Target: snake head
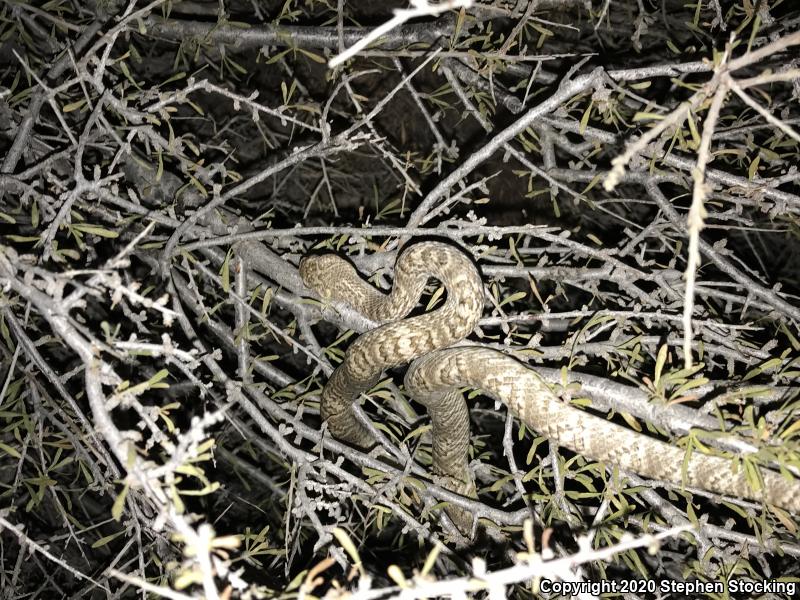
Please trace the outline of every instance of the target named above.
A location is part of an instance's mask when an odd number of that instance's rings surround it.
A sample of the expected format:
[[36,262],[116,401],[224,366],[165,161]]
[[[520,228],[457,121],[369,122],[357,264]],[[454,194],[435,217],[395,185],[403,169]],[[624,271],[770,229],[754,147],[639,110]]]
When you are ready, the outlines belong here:
[[354,268],[348,261],[334,254],[323,254],[319,255],[309,255],[302,258],[299,267],[299,273],[305,285],[317,293],[324,301],[333,299],[340,300],[346,299],[345,280],[351,280],[358,277]]

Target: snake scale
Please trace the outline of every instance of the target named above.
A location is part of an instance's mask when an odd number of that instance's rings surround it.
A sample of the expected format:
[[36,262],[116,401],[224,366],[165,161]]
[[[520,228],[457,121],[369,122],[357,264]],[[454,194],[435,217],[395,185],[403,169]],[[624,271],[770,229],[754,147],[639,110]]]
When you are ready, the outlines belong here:
[[[535,371],[499,351],[475,346],[450,347],[471,333],[482,314],[484,301],[483,284],[478,270],[464,252],[446,243],[426,241],[408,246],[397,259],[392,290],[387,296],[362,279],[348,261],[334,254],[308,255],[301,260],[300,273],[304,283],[326,301],[342,302],[382,325],[360,336],[350,346],[341,365],[334,372],[321,393],[321,415],[334,437],[364,448],[374,444],[373,437],[356,418],[351,406],[360,394],[375,385],[384,370],[413,361],[405,377],[405,389],[416,400],[428,407],[432,423],[433,467],[436,479],[448,488],[466,496],[475,496],[474,480],[468,466],[470,429],[468,409],[459,388],[478,388],[503,404],[530,429],[589,459],[603,462],[648,477],[731,496],[762,501],[800,514],[800,482],[789,480],[774,472],[762,469],[763,488],[758,492],[749,485],[741,469],[734,473],[731,460],[692,452],[687,462],[684,450],[590,414],[559,399]],[[440,280],[448,295],[440,308],[408,319],[403,318],[415,307],[430,277]],[[453,507],[447,512],[462,531],[470,528],[471,516]]]

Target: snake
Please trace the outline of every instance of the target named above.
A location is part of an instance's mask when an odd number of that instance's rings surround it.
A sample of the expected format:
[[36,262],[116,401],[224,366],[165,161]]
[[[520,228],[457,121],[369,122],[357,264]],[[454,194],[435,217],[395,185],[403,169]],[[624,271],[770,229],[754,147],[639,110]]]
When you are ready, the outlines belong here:
[[[345,304],[380,325],[356,338],[323,388],[320,403],[320,414],[333,437],[365,449],[376,443],[368,428],[358,420],[352,407],[358,398],[377,383],[385,370],[410,363],[404,379],[405,392],[426,407],[431,419],[432,469],[435,481],[452,491],[471,498],[477,497],[474,479],[469,467],[470,413],[460,389],[473,388],[506,405],[509,411],[531,430],[588,459],[674,485],[701,489],[712,493],[752,500],[800,514],[800,481],[767,469],[759,469],[760,487],[751,486],[741,466],[735,471],[733,459],[687,450],[597,416],[559,398],[536,370],[499,350],[475,345],[457,345],[475,329],[484,309],[484,291],[481,275],[470,257],[460,247],[440,241],[425,241],[407,245],[396,259],[391,292],[383,293],[362,278],[350,262],[336,253],[308,254],[301,259],[299,270],[303,282],[325,302]],[[435,310],[407,318],[419,301],[430,278],[440,281],[447,296]],[[471,530],[472,514],[449,503],[445,510],[461,531]]]

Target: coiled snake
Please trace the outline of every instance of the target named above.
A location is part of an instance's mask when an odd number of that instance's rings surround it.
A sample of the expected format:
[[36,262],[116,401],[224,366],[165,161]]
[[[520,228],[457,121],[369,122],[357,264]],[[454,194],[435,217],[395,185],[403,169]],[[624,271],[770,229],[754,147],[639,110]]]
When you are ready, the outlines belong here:
[[[324,300],[346,303],[365,316],[383,325],[360,336],[351,344],[344,359],[323,388],[320,413],[334,437],[365,448],[375,441],[353,413],[352,405],[359,395],[376,384],[383,370],[414,361],[405,377],[406,392],[428,408],[432,421],[433,467],[437,480],[450,489],[466,496],[475,496],[474,480],[468,467],[469,413],[459,387],[479,388],[489,396],[506,404],[511,412],[529,427],[561,445],[586,457],[638,473],[643,476],[742,498],[761,500],[800,514],[800,482],[788,480],[775,472],[762,469],[763,489],[757,492],[748,483],[741,470],[733,473],[731,460],[694,452],[686,459],[686,451],[580,410],[560,400],[536,372],[509,356],[493,349],[466,346],[448,347],[471,334],[483,311],[483,285],[477,268],[465,254],[453,246],[439,242],[422,242],[407,247],[396,261],[393,288],[387,296],[363,280],[349,262],[334,254],[304,256],[299,269],[304,283]],[[403,319],[416,305],[429,278],[441,280],[448,294],[442,307],[423,315]],[[447,512],[462,531],[470,530],[471,515],[452,507]]]

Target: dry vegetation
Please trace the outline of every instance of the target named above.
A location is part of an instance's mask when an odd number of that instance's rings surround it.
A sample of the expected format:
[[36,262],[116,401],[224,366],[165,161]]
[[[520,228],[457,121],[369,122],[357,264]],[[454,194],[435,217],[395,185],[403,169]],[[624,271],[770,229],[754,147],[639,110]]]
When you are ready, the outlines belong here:
[[[429,481],[430,439],[424,409],[403,395],[401,372],[388,374],[361,407],[384,435],[378,450],[364,452],[335,441],[319,427],[319,392],[354,336],[373,325],[355,313],[317,302],[299,280],[297,262],[310,249],[334,248],[386,289],[400,245],[418,238],[445,238],[473,253],[488,291],[484,316],[470,340],[511,353],[536,368],[567,398],[618,422],[694,451],[725,455],[758,486],[759,467],[800,475],[798,221],[800,214],[800,6],[793,0],[550,0],[417,3],[384,33],[331,69],[328,62],[410,5],[357,0],[1,1],[0,12],[0,591],[1,598],[246,598],[336,595],[348,589],[362,599],[454,594],[531,597],[540,575],[567,581],[621,579],[800,581],[797,516],[773,507],[649,481],[568,452],[523,429],[486,398],[472,392],[472,457],[480,492],[477,502],[454,497]],[[481,515],[481,531],[474,541],[458,540],[440,508],[445,501],[462,503]],[[654,597],[642,588],[625,598]]]

